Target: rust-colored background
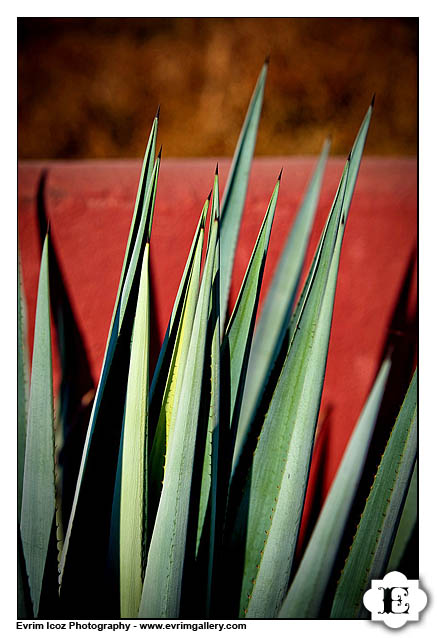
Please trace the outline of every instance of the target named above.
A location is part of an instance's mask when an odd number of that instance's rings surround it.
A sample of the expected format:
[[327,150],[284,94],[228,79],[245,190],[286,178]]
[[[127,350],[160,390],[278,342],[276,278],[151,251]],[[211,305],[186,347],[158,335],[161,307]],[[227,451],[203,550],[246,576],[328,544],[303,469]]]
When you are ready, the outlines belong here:
[[333,136],[332,154],[347,154],[358,125],[371,98],[376,92],[377,108],[366,148],[368,154],[389,155],[416,154],[418,18],[83,18],[19,18],[18,23],[18,150],[20,159],[101,158],[141,157],[147,133],[157,106],[161,104],[160,139],[166,157],[231,156],[255,81],[266,55],[271,55],[256,155],[317,154],[326,135]]

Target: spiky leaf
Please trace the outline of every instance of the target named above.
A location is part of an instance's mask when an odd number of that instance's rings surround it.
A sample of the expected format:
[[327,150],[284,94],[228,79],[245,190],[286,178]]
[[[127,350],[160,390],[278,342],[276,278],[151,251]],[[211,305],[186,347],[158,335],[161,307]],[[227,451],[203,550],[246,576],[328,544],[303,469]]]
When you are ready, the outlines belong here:
[[123,447],[121,485],[120,520],[120,599],[121,617],[135,617],[138,612],[141,596],[145,560],[144,553],[145,540],[144,536],[147,524],[147,429],[148,407],[149,343],[149,243],[144,253],[132,341],[126,400],[126,406],[123,433]]
[[400,563],[405,554],[409,542],[412,536],[417,521],[418,513],[418,489],[417,466],[417,461],[416,461],[413,472],[398,528],[387,568],[387,573],[394,571],[399,571]]
[[417,453],[417,372],[415,372],[380,463],[364,509],[347,559],[338,584],[331,611],[331,618],[345,618],[366,617],[367,613],[362,603],[363,594],[369,588],[372,579],[381,579],[385,574],[399,520],[408,489]]
[[29,403],[23,483],[21,522],[21,537],[34,613],[37,617],[39,607],[43,578],[52,526],[55,513],[54,435],[53,407],[52,365],[50,318],[48,244],[48,236],[46,236],[42,254],[38,288]]
[[267,60],[261,70],[246,116],[234,154],[222,201],[221,210],[220,273],[221,326],[223,332],[226,315],[234,258],[240,227],[255,144],[262,105],[264,89],[268,65]]
[[[163,487],[149,550],[139,616],[152,618],[159,617],[177,617],[179,610],[189,508],[193,461],[194,457],[198,419],[201,399],[200,394],[205,358],[205,345],[215,252],[218,248],[218,219],[213,219],[212,225],[211,239],[207,254],[195,315],[180,400],[178,404],[174,429],[171,435]],[[217,179],[214,188],[218,188]]]
[[390,367],[390,361],[386,360],[382,366],[344,454],[342,461],[327,497],[293,582],[279,613],[279,618],[317,618],[320,610],[348,517],[366,459],[368,449],[378,414]]
[[257,323],[250,352],[246,384],[245,385],[234,455],[234,466],[238,460],[250,423],[263,390],[267,383],[269,374],[281,348],[290,319],[294,304],[314,217],[316,211],[330,143],[326,140],[320,157],[285,245],[270,286]]

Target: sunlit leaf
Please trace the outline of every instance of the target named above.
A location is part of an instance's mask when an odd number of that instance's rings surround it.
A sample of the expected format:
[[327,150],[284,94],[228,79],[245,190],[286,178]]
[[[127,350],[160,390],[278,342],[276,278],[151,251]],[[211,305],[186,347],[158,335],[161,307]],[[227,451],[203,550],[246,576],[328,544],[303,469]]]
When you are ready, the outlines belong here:
[[150,328],[149,307],[149,243],[144,253],[133,332],[127,390],[125,416],[123,434],[120,515],[120,603],[121,617],[133,617],[137,615],[140,604],[145,561],[145,532],[147,527],[147,438],[149,367],[149,332]]
[[[201,396],[200,396],[205,360],[205,345],[215,253],[218,249],[218,219],[212,219],[212,229],[195,315],[180,400],[178,404],[174,429],[171,436],[162,491],[149,550],[139,616],[152,618],[159,617],[177,617],[179,610],[189,508],[192,473]],[[217,177],[213,188],[218,189]]]

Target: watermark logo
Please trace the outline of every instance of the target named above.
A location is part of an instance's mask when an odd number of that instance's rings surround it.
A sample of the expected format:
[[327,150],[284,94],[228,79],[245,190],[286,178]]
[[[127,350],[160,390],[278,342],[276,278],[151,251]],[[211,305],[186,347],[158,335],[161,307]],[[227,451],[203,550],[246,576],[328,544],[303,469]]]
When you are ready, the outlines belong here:
[[405,625],[409,621],[419,621],[419,612],[424,609],[427,603],[427,596],[425,592],[419,588],[419,580],[408,580],[404,574],[395,571],[389,573],[381,580],[372,580],[370,589],[363,595],[363,604],[371,613],[371,621],[383,621],[389,628],[399,628]]

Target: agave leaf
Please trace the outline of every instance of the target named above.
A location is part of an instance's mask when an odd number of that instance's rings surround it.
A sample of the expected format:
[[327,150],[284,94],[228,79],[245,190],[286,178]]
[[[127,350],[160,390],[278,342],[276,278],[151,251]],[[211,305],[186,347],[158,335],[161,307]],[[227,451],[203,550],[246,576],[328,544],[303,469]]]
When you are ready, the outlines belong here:
[[132,219],[124,257],[120,279],[108,338],[107,349],[111,340],[110,337],[116,319],[119,299],[122,293],[128,268],[131,263],[132,256],[140,228],[144,209],[147,205],[147,194],[152,178],[154,163],[159,115],[159,107],[154,119],[146,148],[145,154],[143,160]]
[[375,94],[372,98],[371,103],[364,118],[353,145],[350,155],[350,164],[348,181],[346,186],[345,199],[345,218],[346,220],[349,213],[352,198],[358,176],[359,168],[361,163],[361,159],[373,110],[375,101]]
[[265,262],[278,195],[281,175],[280,174],[274,189],[250,259],[238,297],[224,337],[221,352],[222,361],[229,361],[229,388],[222,388],[222,394],[229,395],[230,403],[225,412],[229,414],[229,423],[232,431],[237,425],[246,375],[249,356]]
[[126,400],[125,419],[123,433],[120,515],[120,601],[121,617],[135,617],[138,612],[141,596],[145,560],[144,553],[145,540],[144,535],[147,525],[147,435],[149,367],[149,245],[147,244],[144,252],[139,291],[133,331]]
[[310,234],[319,198],[320,191],[330,144],[328,140],[324,144],[322,152],[285,245],[256,326],[250,353],[247,375],[238,427],[234,456],[234,466],[238,459],[260,396],[267,382],[269,374],[281,348],[290,320]]
[[54,423],[53,418],[52,358],[51,347],[48,251],[48,236],[46,236],[42,253],[38,289],[28,415],[23,483],[21,518],[21,537],[34,613],[37,617],[38,612],[51,531],[55,513]]
[[[70,517],[60,562],[60,579],[66,599],[71,600],[73,595],[74,579],[73,574],[83,569],[86,562],[92,560],[99,565],[101,578],[106,563],[114,485],[126,394],[131,338],[143,256],[150,237],[160,162],[160,153],[155,162],[150,181],[142,203],[142,210],[128,268],[124,275],[124,282],[118,294],[103,364],[86,438]],[[102,534],[98,548],[87,544],[86,523],[90,510],[94,510]],[[73,537],[75,548],[74,560],[69,559],[70,587],[65,593],[65,579],[66,559]],[[86,592],[86,585],[82,590],[82,603],[86,606],[92,604]],[[79,510],[82,524],[73,525]],[[102,447],[106,451],[102,457]],[[86,481],[86,489],[81,488]]]
[[[351,160],[351,154],[346,164],[333,205],[296,310],[290,323],[289,347],[278,382],[274,390],[254,453],[250,445],[246,445],[234,476],[234,494],[246,472],[244,458],[253,454],[253,463],[246,478],[239,501],[234,530],[234,546],[242,543],[245,554],[240,603],[240,615],[245,614],[249,617],[272,617],[277,614],[286,592],[300,524],[324,376],[340,252],[350,199],[345,203]],[[361,155],[362,147],[355,142],[353,152]],[[358,138],[366,137],[367,127],[361,127]],[[355,171],[360,163],[354,161]],[[370,108],[365,119],[369,120]]]
[[[207,520],[209,531],[208,558],[206,592],[206,615],[210,617],[212,599],[213,571],[215,558],[217,527],[218,470],[220,435],[220,298],[220,280],[219,263],[220,259],[219,250],[216,249],[214,265],[210,307],[209,330],[212,334],[211,341],[210,382],[210,400],[206,440],[199,501],[198,528],[196,542],[196,557],[198,554],[200,542]],[[213,207],[213,214],[218,217],[218,192]]]
[[18,290],[17,297],[18,301],[17,322],[17,339],[18,343],[17,358],[17,424],[18,428],[17,443],[17,473],[18,505],[17,509],[18,515],[18,520],[20,520],[21,512],[23,481],[24,465],[26,442],[27,405],[28,405],[29,381],[28,377],[29,373],[27,341],[26,316],[26,309],[21,280],[21,266],[18,262]]
[[385,360],[381,368],[346,449],[342,461],[328,495],[290,589],[279,613],[279,618],[317,618],[319,613],[340,545],[344,530],[366,459],[368,450],[384,392],[391,364],[389,360]]
[[[150,414],[152,421],[154,412],[160,413],[162,397],[166,383],[176,337],[179,326],[180,319],[185,301],[188,287],[192,277],[193,267],[197,253],[199,244],[203,246],[203,239],[207,209],[204,205],[199,221],[191,246],[172,311],[169,321],[152,380],[150,390]],[[154,408],[154,403],[158,406]]]
[[[215,253],[218,249],[218,218],[213,218],[212,223],[212,230],[197,304],[181,393],[176,415],[174,430],[171,436],[162,491],[149,550],[139,616],[152,618],[161,617],[173,618],[178,616],[179,610],[189,508],[193,461],[195,450],[197,427],[201,399],[200,394],[204,368],[206,335]],[[214,189],[218,189],[218,177],[215,178]]]
[[[254,450],[254,443],[249,439],[240,458],[232,481],[230,499],[230,513],[236,511],[234,523],[229,526],[232,530],[229,556],[233,563],[238,555],[244,555],[242,582],[240,590],[239,615],[246,615],[265,557],[265,551],[273,523],[273,514],[277,520],[288,510],[286,541],[277,544],[278,550],[286,551],[286,556],[278,555],[282,562],[278,569],[280,592],[275,581],[270,593],[276,592],[277,601],[269,601],[269,592],[263,596],[268,606],[259,613],[259,617],[273,617],[277,612],[287,583],[300,521],[302,494],[296,493],[293,500],[287,493],[287,505],[279,508],[279,499],[282,483],[287,487],[286,477],[289,483],[300,486],[304,493],[306,484],[304,447],[301,440],[306,433],[312,445],[313,431],[318,409],[317,379],[314,379],[310,401],[302,392],[307,388],[305,374],[321,372],[323,377],[324,364],[323,360],[316,365],[311,359],[318,353],[312,342],[316,335],[317,322],[321,323],[319,317],[337,236],[347,173],[347,163],[328,219],[320,249],[317,253],[309,277],[313,280],[306,287],[306,297],[300,304],[300,314],[286,359]],[[284,467],[289,456],[291,460],[295,460],[296,468]],[[297,426],[301,423],[305,423],[304,433]],[[299,407],[307,405],[306,409],[297,414]],[[304,477],[292,476],[300,470]],[[297,453],[300,463],[293,458]],[[294,431],[296,441],[292,441]]]
[[296,326],[296,331],[264,422],[254,456],[250,482],[245,488],[250,492],[247,526],[246,558],[239,612],[251,617],[271,617],[277,614],[286,590],[299,529],[324,376],[341,240],[339,228],[347,174],[347,163],[333,208],[327,232],[313,276],[313,280]]
[[399,566],[401,561],[404,556],[409,541],[412,535],[417,522],[418,506],[418,492],[417,469],[417,462],[416,460],[405,503],[403,508],[401,517],[387,568],[387,573],[394,571],[399,571]]
[[[165,458],[170,434],[173,428],[176,413],[175,408],[179,402],[182,383],[189,346],[199,288],[202,251],[206,216],[209,204],[209,197],[204,205],[179,290],[182,304],[178,318],[174,317],[170,319],[168,330],[169,335],[174,328],[176,334],[165,387],[162,396],[154,395],[154,399],[160,402],[160,410],[151,453],[151,489],[159,496],[161,483],[163,478]],[[178,297],[175,302],[175,310],[179,302]]]
[[221,205],[221,224],[220,233],[221,237],[220,272],[221,326],[222,333],[224,327],[235,252],[238,238],[248,183],[250,170],[256,139],[263,98],[263,94],[268,66],[267,60],[261,70],[245,119],[234,154]]
[[366,611],[362,603],[363,594],[370,586],[371,579],[378,579],[384,576],[413,470],[417,452],[417,372],[415,372],[380,463],[364,509],[347,559],[338,584],[331,611],[331,618],[345,618],[366,617]]
[[[205,345],[205,361],[203,373],[195,453],[193,465],[186,548],[180,613],[187,618],[199,613],[210,617],[212,600],[213,572],[215,568],[216,542],[218,532],[217,499],[219,489],[218,466],[219,442],[222,436],[218,429],[223,427],[220,418],[220,340],[219,329],[220,325],[219,302],[220,287],[219,272],[219,248],[215,252],[210,303]],[[218,189],[214,189],[211,214],[212,218],[219,218],[219,206]],[[212,224],[210,224],[207,246],[211,246],[211,236]]]
[[[220,352],[219,323],[220,319],[219,308],[219,281],[220,274],[219,270],[220,254],[216,249],[213,267],[212,281],[208,322],[206,344],[206,352],[210,352],[210,356],[206,360],[204,371],[204,377],[208,382],[208,388],[202,388],[202,392],[208,391],[210,395],[207,420],[206,439],[203,456],[202,473],[200,484],[199,506],[195,556],[197,556],[210,496],[213,468],[213,440],[219,433],[215,434],[215,429],[219,423],[220,373]],[[214,189],[211,214],[211,219],[220,218],[218,188]],[[211,245],[212,222],[209,228],[207,247]],[[218,166],[216,173],[218,176]]]

